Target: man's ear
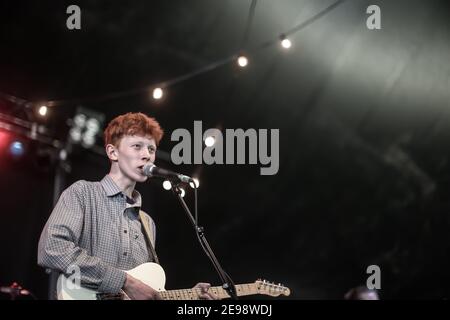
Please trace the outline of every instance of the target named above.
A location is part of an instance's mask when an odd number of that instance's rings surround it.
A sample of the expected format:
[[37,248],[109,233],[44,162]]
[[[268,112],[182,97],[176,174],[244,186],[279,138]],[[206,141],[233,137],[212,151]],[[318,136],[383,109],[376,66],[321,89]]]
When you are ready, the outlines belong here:
[[116,161],[118,160],[117,155],[117,149],[114,145],[110,144],[109,144],[105,146],[106,152],[106,153],[108,157],[111,161]]

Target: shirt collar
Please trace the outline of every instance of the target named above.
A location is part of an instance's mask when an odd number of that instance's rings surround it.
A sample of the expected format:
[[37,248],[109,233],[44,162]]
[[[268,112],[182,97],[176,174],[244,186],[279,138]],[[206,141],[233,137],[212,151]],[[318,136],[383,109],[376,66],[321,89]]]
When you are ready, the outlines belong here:
[[127,203],[127,207],[139,207],[140,209],[142,200],[140,193],[136,190],[133,190],[132,194],[132,198],[135,202],[136,203],[132,204]]
[[[108,173],[100,182],[108,197],[114,196],[118,194],[122,194],[125,198],[126,197],[121,190],[110,176]],[[132,198],[135,202],[133,205],[127,204],[127,207],[141,207],[142,199],[140,194],[137,190],[133,190],[132,194]]]

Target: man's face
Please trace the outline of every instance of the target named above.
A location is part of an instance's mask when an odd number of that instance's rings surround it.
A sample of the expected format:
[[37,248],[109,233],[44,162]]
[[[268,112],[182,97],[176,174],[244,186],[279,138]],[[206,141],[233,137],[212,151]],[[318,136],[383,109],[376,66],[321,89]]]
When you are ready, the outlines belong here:
[[137,182],[143,182],[147,180],[147,177],[143,174],[142,169],[144,165],[150,162],[152,163],[155,161],[156,145],[155,140],[149,136],[145,137],[134,135],[136,136],[130,136],[126,135],[121,139],[117,148],[115,148],[116,153],[115,153],[120,172],[121,172],[124,177]]

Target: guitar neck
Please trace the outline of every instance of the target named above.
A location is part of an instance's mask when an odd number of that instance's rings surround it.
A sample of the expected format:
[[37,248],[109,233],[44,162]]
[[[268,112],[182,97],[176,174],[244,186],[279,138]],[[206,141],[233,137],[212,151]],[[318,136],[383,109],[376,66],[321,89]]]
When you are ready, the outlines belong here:
[[[201,288],[193,288],[191,289],[187,289],[171,290],[159,292],[164,300],[198,300],[201,293]],[[242,296],[253,295],[258,294],[258,290],[255,283],[249,283],[247,284],[241,284],[235,286],[237,296]],[[210,287],[209,291],[218,297],[218,299],[224,299],[230,297],[226,290],[219,286]]]

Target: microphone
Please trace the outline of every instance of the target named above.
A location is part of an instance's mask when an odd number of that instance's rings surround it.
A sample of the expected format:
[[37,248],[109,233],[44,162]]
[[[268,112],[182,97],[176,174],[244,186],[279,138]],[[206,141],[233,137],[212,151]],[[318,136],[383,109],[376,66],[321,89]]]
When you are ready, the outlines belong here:
[[142,170],[144,175],[150,177],[158,177],[170,179],[176,179],[182,182],[187,183],[188,183],[194,180],[191,177],[158,167],[151,163],[145,164]]

